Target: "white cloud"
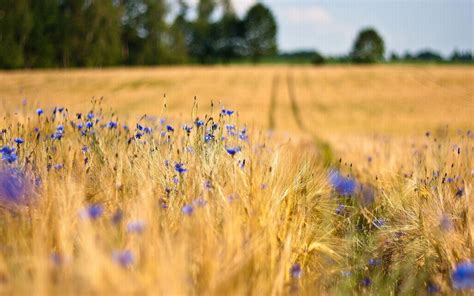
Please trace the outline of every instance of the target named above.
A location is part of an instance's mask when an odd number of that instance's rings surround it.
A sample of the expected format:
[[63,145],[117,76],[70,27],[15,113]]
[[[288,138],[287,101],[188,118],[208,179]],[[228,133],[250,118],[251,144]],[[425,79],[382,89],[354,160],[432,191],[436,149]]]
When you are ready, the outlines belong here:
[[321,7],[317,6],[294,6],[285,11],[284,13],[287,20],[294,23],[317,24],[322,24],[326,25],[331,23],[333,19],[327,10]]

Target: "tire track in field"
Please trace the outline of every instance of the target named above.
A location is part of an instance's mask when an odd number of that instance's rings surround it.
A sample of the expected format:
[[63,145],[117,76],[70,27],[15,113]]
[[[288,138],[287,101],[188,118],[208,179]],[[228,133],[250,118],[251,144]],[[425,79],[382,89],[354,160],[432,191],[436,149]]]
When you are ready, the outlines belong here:
[[270,103],[268,115],[268,126],[271,131],[275,128],[275,116],[277,105],[277,101],[278,89],[280,77],[278,74],[274,74],[271,85]]
[[329,143],[323,140],[317,135],[315,131],[306,127],[302,118],[300,108],[298,104],[296,95],[295,91],[294,78],[293,73],[289,70],[288,70],[286,79],[289,99],[293,116],[298,126],[301,131],[310,135],[314,144],[318,147],[322,157],[324,165],[329,166],[332,164],[333,158],[333,151]]

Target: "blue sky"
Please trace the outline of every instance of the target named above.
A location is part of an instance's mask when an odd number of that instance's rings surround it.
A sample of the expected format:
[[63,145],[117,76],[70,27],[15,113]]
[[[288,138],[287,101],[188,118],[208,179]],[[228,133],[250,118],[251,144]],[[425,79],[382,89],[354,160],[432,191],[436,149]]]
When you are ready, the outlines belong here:
[[[307,49],[317,49],[326,54],[343,54],[349,51],[357,33],[361,28],[371,26],[377,29],[385,40],[387,52],[394,50],[401,54],[406,50],[415,51],[428,48],[436,50],[445,55],[450,54],[454,48],[473,50],[474,34],[474,0],[338,0],[319,1],[315,0],[262,0],[274,13],[279,25],[278,41],[280,49],[284,50]],[[249,7],[258,1],[255,0],[233,0],[234,5],[239,15],[243,15]]]

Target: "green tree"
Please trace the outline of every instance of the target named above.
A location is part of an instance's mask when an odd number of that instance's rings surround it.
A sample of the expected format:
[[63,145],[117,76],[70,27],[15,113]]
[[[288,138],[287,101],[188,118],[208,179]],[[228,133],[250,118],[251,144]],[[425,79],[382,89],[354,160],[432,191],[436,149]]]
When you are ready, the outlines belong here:
[[277,25],[274,17],[271,11],[261,3],[258,3],[249,9],[244,19],[246,47],[247,54],[251,57],[254,62],[258,62],[261,57],[274,54],[277,52],[276,34],[277,34]]
[[178,0],[179,11],[172,24],[170,30],[169,34],[170,38],[170,48],[173,48],[172,53],[170,56],[170,63],[176,63],[180,64],[188,62],[188,51],[189,41],[191,37],[190,23],[186,19],[187,12],[189,8],[187,4],[184,0]]
[[233,59],[240,57],[243,51],[245,32],[243,23],[237,16],[233,7],[231,0],[222,0],[221,3],[223,10],[223,15],[220,21],[216,25],[217,31],[217,39],[215,42],[215,49],[217,54],[223,62],[228,62]]
[[198,6],[198,13],[197,18],[192,25],[192,36],[189,50],[194,58],[201,63],[210,63],[214,61],[215,47],[215,43],[217,32],[217,27],[211,23],[211,16],[216,8],[216,4],[214,0],[200,0]]
[[89,66],[107,66],[119,64],[121,57],[120,49],[121,45],[120,41],[121,29],[119,18],[119,6],[110,0],[90,0],[89,4],[84,6],[83,13],[85,28],[81,28],[80,32],[84,34],[83,42],[84,60],[84,65]]
[[358,36],[355,41],[351,55],[353,61],[357,63],[373,63],[382,61],[384,58],[384,53],[385,49],[384,46],[384,42],[380,35],[372,28],[368,28],[359,32]]
[[23,67],[25,63],[25,47],[32,25],[32,18],[28,0],[0,0],[0,67],[5,68],[14,68]]
[[40,1],[30,0],[30,7],[32,18],[32,26],[25,47],[25,67],[56,67],[58,64],[58,52],[56,44],[58,39],[59,30],[58,25],[59,17],[58,0],[46,0]]

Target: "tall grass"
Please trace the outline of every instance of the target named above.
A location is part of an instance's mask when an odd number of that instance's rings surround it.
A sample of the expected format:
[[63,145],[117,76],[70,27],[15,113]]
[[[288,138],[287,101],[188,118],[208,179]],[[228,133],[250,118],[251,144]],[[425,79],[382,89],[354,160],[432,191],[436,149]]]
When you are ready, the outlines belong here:
[[[18,113],[5,114],[1,122],[0,147],[13,147],[17,160],[1,162],[0,189],[0,293],[11,294],[170,294],[276,295],[293,293],[310,294],[422,294],[435,291],[450,293],[454,292],[451,274],[457,264],[474,257],[473,238],[472,180],[474,172],[472,134],[447,135],[442,133],[406,144],[387,142],[376,147],[370,161],[359,155],[354,142],[353,163],[342,160],[326,167],[320,152],[311,141],[286,139],[278,134],[248,129],[239,121],[239,114],[224,109],[208,110],[208,115],[194,107],[189,118],[167,118],[166,111],[157,118],[145,116],[137,120],[122,118],[94,103],[91,109],[78,114],[67,110],[47,110],[39,116],[29,107]],[[20,180],[14,190],[7,184],[1,180]],[[189,132],[182,128],[184,124],[194,127]],[[14,143],[16,138],[24,139],[24,143]]]

